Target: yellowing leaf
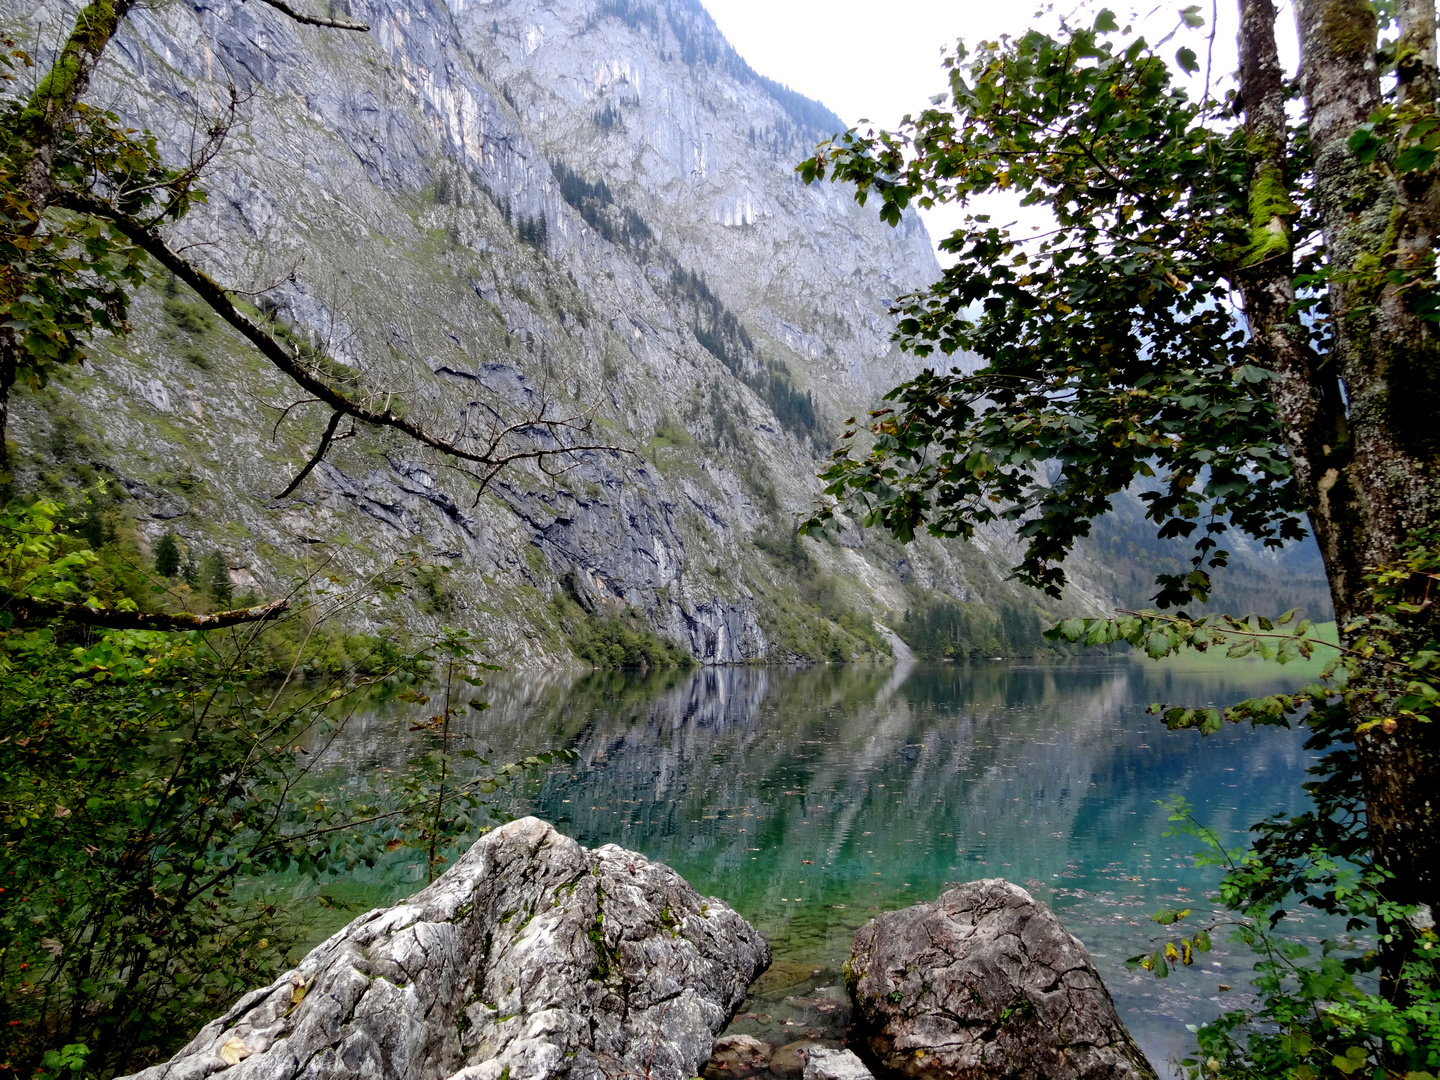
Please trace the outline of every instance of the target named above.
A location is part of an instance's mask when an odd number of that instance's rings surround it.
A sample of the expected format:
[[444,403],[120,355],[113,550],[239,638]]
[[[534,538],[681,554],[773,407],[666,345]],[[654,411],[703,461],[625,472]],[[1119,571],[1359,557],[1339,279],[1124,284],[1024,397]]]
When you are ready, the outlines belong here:
[[239,1037],[232,1036],[222,1046],[219,1051],[219,1056],[229,1066],[235,1065],[254,1053]]

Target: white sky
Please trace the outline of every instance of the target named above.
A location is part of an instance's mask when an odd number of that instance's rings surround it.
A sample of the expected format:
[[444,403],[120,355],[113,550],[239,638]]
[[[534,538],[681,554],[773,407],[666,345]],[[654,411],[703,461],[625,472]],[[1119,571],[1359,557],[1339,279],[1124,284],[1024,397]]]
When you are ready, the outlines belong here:
[[[865,118],[891,128],[907,113],[920,111],[932,96],[947,89],[939,61],[941,48],[962,37],[970,42],[1025,32],[1037,15],[1035,0],[718,0],[702,0],[724,34],[753,68],[830,107],[850,124]],[[1207,25],[1184,41],[1199,53],[1202,80],[1212,10],[1218,17],[1213,69],[1217,81],[1235,68],[1236,0],[1203,0],[1200,5]],[[1195,0],[1143,0],[1137,9],[1131,0],[1112,0],[1110,5],[1121,20],[1134,19],[1153,43],[1177,25],[1180,9]],[[958,225],[959,211],[943,207],[923,215],[934,240]],[[1280,31],[1282,51],[1292,55],[1289,4],[1281,4]],[[1071,21],[1090,22],[1103,4],[1091,2]],[[1164,53],[1169,59],[1181,42],[1172,39]],[[1057,10],[1074,11],[1077,6],[1067,0]],[[1053,26],[1054,14],[1040,17]]]

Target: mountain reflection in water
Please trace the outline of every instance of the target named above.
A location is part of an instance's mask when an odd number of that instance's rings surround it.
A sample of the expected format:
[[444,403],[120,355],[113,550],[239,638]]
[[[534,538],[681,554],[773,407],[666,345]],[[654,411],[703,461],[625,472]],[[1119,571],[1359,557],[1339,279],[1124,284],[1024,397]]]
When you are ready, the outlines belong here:
[[[1162,906],[1205,908],[1219,873],[1190,864],[1194,840],[1162,837],[1168,822],[1158,801],[1179,793],[1227,843],[1238,843],[1248,825],[1271,813],[1298,810],[1307,756],[1301,732],[1231,728],[1203,740],[1193,732],[1167,732],[1144,708],[1153,701],[1219,705],[1293,684],[1279,669],[1231,662],[1167,665],[1104,656],[1055,665],[1019,661],[912,667],[727,668],[678,673],[501,674],[484,691],[492,708],[465,721],[472,743],[498,761],[560,745],[577,750],[579,761],[530,784],[510,809],[541,816],[589,847],[614,842],[670,864],[702,892],[721,897],[754,923],[775,948],[777,989],[797,1000],[826,984],[833,999],[853,931],[876,913],[933,898],[952,884],[982,877],[1007,877],[1053,907],[1068,929],[1087,944],[1127,1023],[1159,1068],[1190,1045],[1184,1026],[1212,1017],[1248,987],[1249,959],[1216,934],[1216,950],[1164,982],[1125,968],[1125,959],[1161,939],[1148,915]],[[336,763],[356,771],[403,762],[410,745],[409,724],[428,708],[392,702],[354,720]],[[355,882],[368,904],[392,902],[415,888],[423,869],[411,856]]]

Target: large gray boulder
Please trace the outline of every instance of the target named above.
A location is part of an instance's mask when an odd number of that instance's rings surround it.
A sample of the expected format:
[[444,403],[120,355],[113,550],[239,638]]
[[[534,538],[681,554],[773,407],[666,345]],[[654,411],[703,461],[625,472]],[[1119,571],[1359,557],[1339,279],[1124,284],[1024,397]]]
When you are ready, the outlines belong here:
[[908,1077],[922,1080],[1155,1080],[1156,1073],[1124,1026],[1084,946],[1063,928],[1052,912],[1023,889],[997,878],[960,885],[931,902],[883,915],[858,930],[845,976],[855,1005],[851,1042],[880,1077]]
[[310,953],[291,974],[245,996],[168,1062],[135,1074],[137,1080],[197,1080],[224,1071],[223,1080],[515,1080],[625,1078],[683,1080],[699,1073],[714,1043],[772,957],[766,942],[747,922],[719,900],[703,898],[670,868],[612,845],[589,851],[535,817],[506,824],[475,843],[447,873],[406,902],[363,915]]

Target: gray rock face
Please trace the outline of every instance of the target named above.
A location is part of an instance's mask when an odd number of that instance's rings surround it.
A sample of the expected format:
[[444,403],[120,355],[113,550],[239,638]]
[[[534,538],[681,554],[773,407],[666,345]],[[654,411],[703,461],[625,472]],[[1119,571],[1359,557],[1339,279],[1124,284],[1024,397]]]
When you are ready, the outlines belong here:
[[770,948],[749,924],[719,900],[703,898],[671,869],[611,844],[590,852],[536,818],[524,818],[482,837],[444,876],[403,904],[365,914],[309,954],[294,971],[242,998],[228,1013],[209,1024],[173,1060],[136,1074],[134,1080],[196,1080],[224,1071],[224,1080],[441,1080],[639,1077],[674,1080],[695,1076],[709,1057],[715,1039],[743,1000],[748,984],[770,964]]
[[1120,1020],[1084,946],[1062,927],[1051,911],[1019,887],[997,878],[964,884],[943,894],[937,901],[886,914],[862,927],[854,939],[847,978],[855,1004],[853,1041],[880,1075],[952,1080],[1111,1078],[1115,1080],[1154,1080],[1156,1074]]

